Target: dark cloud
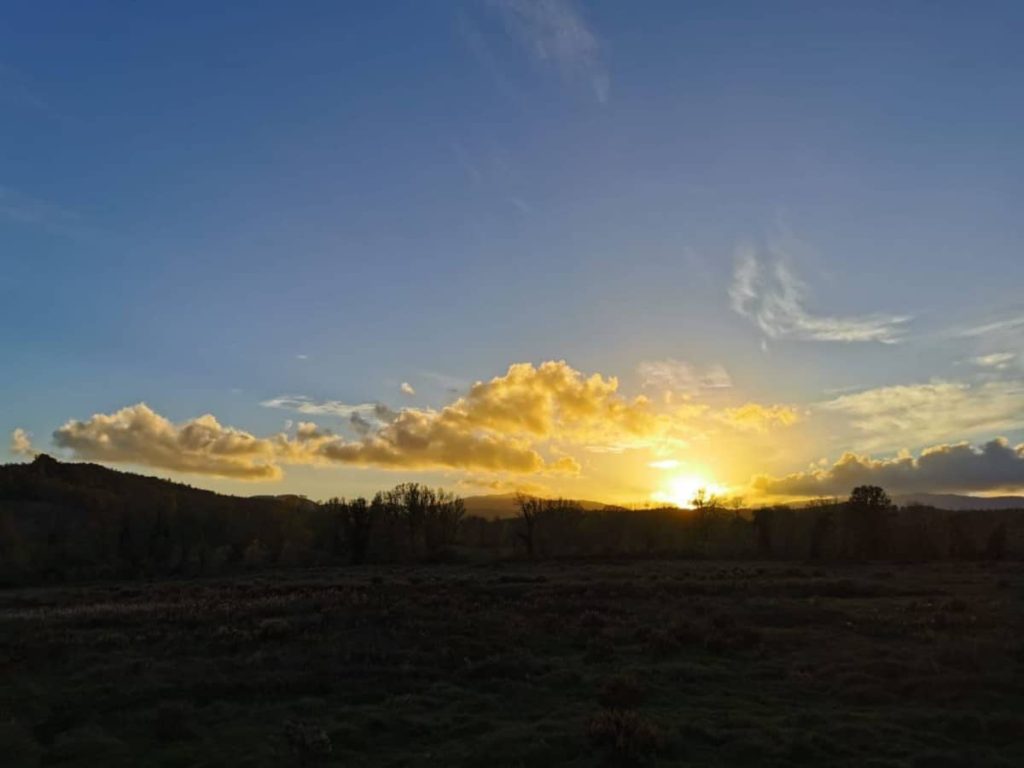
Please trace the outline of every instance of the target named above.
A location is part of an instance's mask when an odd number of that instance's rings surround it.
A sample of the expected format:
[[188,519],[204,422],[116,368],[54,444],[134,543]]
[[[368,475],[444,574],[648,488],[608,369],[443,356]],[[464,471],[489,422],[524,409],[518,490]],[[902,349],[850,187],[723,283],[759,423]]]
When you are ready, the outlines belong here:
[[754,489],[764,494],[786,496],[844,495],[859,484],[875,484],[897,493],[930,492],[1004,492],[1024,489],[1024,445],[1013,447],[1004,438],[997,438],[977,447],[967,443],[942,445],[926,449],[917,457],[902,455],[892,459],[874,459],[852,453],[845,454],[831,467],[805,471],[779,478],[760,476],[753,480]]

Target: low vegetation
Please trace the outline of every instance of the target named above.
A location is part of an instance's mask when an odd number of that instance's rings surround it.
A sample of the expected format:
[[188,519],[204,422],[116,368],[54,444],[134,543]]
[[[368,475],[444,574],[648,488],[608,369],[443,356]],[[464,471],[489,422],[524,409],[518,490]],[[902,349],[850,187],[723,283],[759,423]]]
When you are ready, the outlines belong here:
[[597,563],[550,561],[297,568],[229,577],[16,588],[0,591],[0,758],[4,766],[487,766],[598,765],[1015,766],[1024,764],[1024,567],[1019,563],[828,564],[808,565],[745,561],[641,560]]

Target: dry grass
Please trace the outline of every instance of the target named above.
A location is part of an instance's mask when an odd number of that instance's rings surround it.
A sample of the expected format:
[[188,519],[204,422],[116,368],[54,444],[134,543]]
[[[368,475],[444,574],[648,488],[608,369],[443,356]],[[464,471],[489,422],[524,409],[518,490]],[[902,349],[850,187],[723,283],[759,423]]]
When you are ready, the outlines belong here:
[[1019,564],[872,565],[822,568],[776,564],[664,562],[364,568],[291,571],[228,579],[0,591],[0,751],[5,766],[387,765],[504,766],[621,764],[906,766],[919,765],[1007,766],[1024,764],[1024,568]]

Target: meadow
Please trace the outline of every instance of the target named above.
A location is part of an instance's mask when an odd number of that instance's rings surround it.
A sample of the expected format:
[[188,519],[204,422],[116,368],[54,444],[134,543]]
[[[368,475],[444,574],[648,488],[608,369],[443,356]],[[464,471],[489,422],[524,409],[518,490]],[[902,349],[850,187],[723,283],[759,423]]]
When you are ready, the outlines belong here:
[[389,565],[280,569],[227,577],[11,588],[0,592],[0,750],[7,766],[403,766],[686,765],[1011,766],[1024,764],[1024,563],[959,562],[804,565],[756,561],[588,560],[450,565]]

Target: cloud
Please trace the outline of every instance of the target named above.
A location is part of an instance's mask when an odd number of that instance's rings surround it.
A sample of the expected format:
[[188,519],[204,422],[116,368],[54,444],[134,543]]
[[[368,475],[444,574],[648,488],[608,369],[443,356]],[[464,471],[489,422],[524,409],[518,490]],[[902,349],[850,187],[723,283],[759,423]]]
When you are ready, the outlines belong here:
[[650,437],[662,430],[664,425],[646,397],[628,398],[618,393],[618,379],[597,374],[587,377],[563,361],[548,361],[536,367],[529,363],[513,364],[503,376],[474,384],[468,393],[440,412],[446,417],[469,429],[477,429],[529,436],[534,439],[552,439],[572,443],[618,442],[629,439]]
[[418,419],[455,425],[464,430],[481,430],[539,439],[557,438],[569,442],[588,442],[651,435],[664,427],[663,421],[646,397],[627,398],[618,393],[618,379],[597,374],[587,377],[563,361],[550,361],[537,366],[528,363],[512,364],[504,375],[472,384],[467,393],[439,411],[410,408],[395,412],[380,404],[351,405],[340,401],[316,401],[304,396],[282,396],[263,401],[262,406],[288,409],[309,415],[333,415],[348,419],[357,416],[387,423]]
[[109,415],[98,414],[85,421],[70,421],[54,433],[54,442],[80,459],[145,465],[178,471],[244,479],[277,479],[282,464],[341,464],[413,469],[439,468],[527,473],[578,474],[579,462],[566,454],[547,461],[538,450],[547,441],[581,442],[642,437],[661,428],[645,397],[628,400],[617,393],[617,380],[596,374],[587,378],[563,362],[551,362],[535,367],[529,364],[512,365],[505,375],[473,385],[467,394],[441,410],[407,408],[396,412],[377,404],[350,405],[337,401],[317,402],[302,396],[277,397],[263,402],[266,407],[288,408],[304,414],[335,415],[357,425],[358,439],[350,440],[320,428],[310,422],[299,422],[293,438],[283,434],[262,438],[219,424],[211,414],[176,425],[141,403]]
[[552,472],[577,472],[579,466],[561,461],[548,463],[528,440],[499,432],[469,429],[445,412],[408,409],[400,412],[394,421],[351,442],[334,435],[299,436],[294,444],[286,444],[293,452],[281,458],[289,463],[335,463],[389,468],[426,469],[439,468],[527,473]]
[[527,495],[542,496],[550,493],[550,489],[540,484],[509,479],[482,477],[468,477],[460,479],[456,484],[457,487],[471,489],[477,494],[482,490],[492,494],[522,493]]
[[400,391],[404,394],[410,396],[415,396],[416,392],[414,388],[410,383],[406,382],[402,382],[400,386]]
[[86,460],[136,464],[176,471],[248,480],[272,480],[281,477],[281,469],[274,464],[277,451],[274,440],[257,438],[247,432],[223,426],[210,414],[176,425],[144,404],[140,403],[108,415],[98,413],[85,421],[71,420],[54,432],[54,442],[58,447],[68,449],[77,458]]
[[692,394],[704,389],[730,388],[732,384],[731,377],[722,365],[714,364],[703,370],[689,364],[670,358],[662,360],[641,362],[638,368],[638,373],[643,382],[643,386],[669,392]]
[[936,380],[925,384],[901,385],[877,388],[840,396],[815,407],[821,411],[836,413],[848,418],[853,428],[864,435],[860,446],[871,449],[892,447],[894,441],[922,444],[985,432],[990,434],[1024,427],[1024,382],[1008,380],[972,383]]
[[380,418],[388,410],[378,403],[349,404],[339,401],[316,401],[304,396],[283,395],[260,402],[263,407],[285,409],[308,415],[331,415],[347,419],[358,415],[363,418],[371,417]]
[[1005,318],[980,325],[963,328],[954,332],[953,335],[962,338],[970,338],[1002,333],[1019,329],[1024,329],[1024,315],[1018,315]]
[[[54,443],[79,459],[144,465],[176,471],[250,480],[277,479],[286,465],[343,465],[401,469],[549,475],[577,475],[582,468],[569,449],[614,452],[640,448],[673,449],[683,445],[695,422],[710,412],[701,404],[666,405],[659,411],[645,396],[627,397],[619,392],[617,378],[584,374],[560,360],[535,365],[528,363],[513,364],[504,374],[473,385],[441,410],[411,407],[393,410],[382,404],[349,405],[335,400],[319,402],[303,396],[282,396],[263,401],[265,407],[290,409],[306,415],[334,416],[342,420],[342,435],[308,420],[288,425],[288,431],[264,437],[222,425],[210,414],[177,425],[141,403],[110,414],[97,414],[84,421],[71,420],[54,433]],[[738,425],[787,423],[789,418],[782,406],[761,406],[751,403],[721,417]]]
[[977,366],[985,368],[993,368],[997,370],[1005,370],[1017,357],[1016,353],[1003,352],[1001,353],[995,353],[974,357],[971,361]]
[[762,261],[754,247],[745,246],[738,249],[732,283],[729,289],[730,302],[734,311],[754,322],[767,337],[774,339],[789,338],[803,340],[845,342],[878,342],[890,344],[899,342],[902,325],[911,320],[909,316],[879,314],[851,317],[840,317],[814,314],[806,309],[807,287],[792,271],[782,254],[769,261]]
[[801,419],[801,412],[791,406],[785,405],[766,405],[750,402],[738,407],[725,409],[719,414],[718,418],[727,424],[737,429],[764,433],[774,426],[791,426]]
[[30,457],[35,455],[30,435],[23,428],[16,428],[12,433],[10,439],[10,454],[17,456],[23,456]]
[[1004,438],[996,438],[976,448],[967,442],[940,445],[926,449],[916,458],[906,453],[890,459],[876,459],[847,452],[832,467],[816,468],[778,478],[761,475],[753,479],[752,488],[765,495],[794,496],[845,495],[855,486],[863,484],[879,485],[894,493],[937,492],[1012,492],[1024,489],[1024,444],[1012,448]]
[[652,468],[666,470],[675,469],[679,467],[681,463],[678,459],[664,459],[650,462],[648,466]]
[[457,393],[469,386],[471,382],[462,378],[433,371],[424,371],[418,371],[419,375],[433,382],[438,386],[450,393]]
[[609,99],[610,79],[603,60],[601,43],[571,0],[491,0],[490,5],[498,9],[509,34],[525,48],[532,59],[540,65],[555,68],[566,82],[581,81],[588,85],[598,102],[605,104]]
[[444,468],[566,473],[578,472],[579,466],[569,459],[547,463],[525,440],[505,435],[462,430],[459,425],[437,413],[411,410],[400,412],[392,422],[369,430],[361,440],[349,441],[310,422],[299,422],[293,438],[283,434],[262,438],[222,425],[210,414],[176,425],[141,403],[108,415],[97,414],[85,421],[71,420],[53,434],[56,446],[69,450],[76,459],[143,465],[180,472],[249,480],[275,480],[282,476],[281,464],[323,465],[336,463],[394,468]]

